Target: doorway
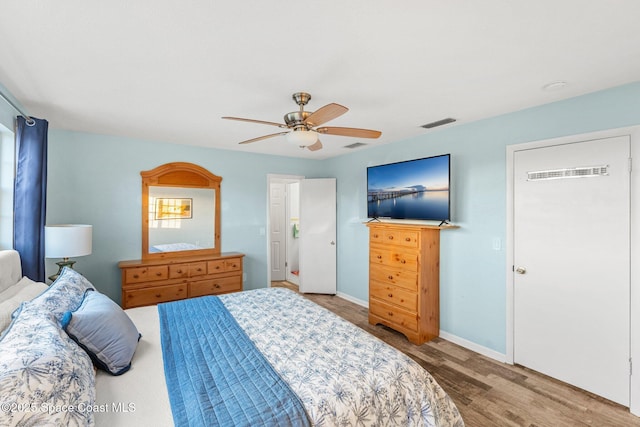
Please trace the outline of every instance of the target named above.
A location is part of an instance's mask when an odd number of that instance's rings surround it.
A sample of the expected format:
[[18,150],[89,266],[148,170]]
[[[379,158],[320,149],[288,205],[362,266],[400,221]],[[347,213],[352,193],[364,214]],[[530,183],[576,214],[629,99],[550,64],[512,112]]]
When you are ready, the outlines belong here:
[[285,280],[298,286],[300,293],[312,293],[337,294],[337,289],[336,198],[336,178],[326,178],[306,179],[300,176],[290,176],[268,175],[267,186],[268,209],[267,254],[269,287],[274,282]]
[[304,178],[299,176],[269,176],[268,180],[269,220],[268,245],[269,251],[269,283],[286,281],[299,287],[299,213],[300,209],[299,202],[299,195],[300,181]]

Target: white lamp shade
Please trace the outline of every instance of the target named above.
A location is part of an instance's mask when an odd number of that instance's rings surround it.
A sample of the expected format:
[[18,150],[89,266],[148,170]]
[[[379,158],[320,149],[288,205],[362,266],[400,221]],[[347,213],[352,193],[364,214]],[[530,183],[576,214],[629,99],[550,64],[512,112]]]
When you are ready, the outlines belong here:
[[290,132],[285,135],[287,142],[300,147],[306,147],[311,145],[315,143],[318,139],[317,132],[313,131],[301,130],[295,130]]
[[50,258],[68,258],[88,255],[92,253],[92,226],[79,224],[60,224],[56,225],[45,226],[45,257]]

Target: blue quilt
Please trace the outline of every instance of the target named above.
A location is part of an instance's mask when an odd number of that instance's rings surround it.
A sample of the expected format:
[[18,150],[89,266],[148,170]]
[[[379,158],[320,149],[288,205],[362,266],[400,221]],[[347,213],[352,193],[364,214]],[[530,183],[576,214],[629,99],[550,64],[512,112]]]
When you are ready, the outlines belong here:
[[306,412],[298,397],[274,370],[222,303],[218,297],[208,296],[158,305],[165,374],[174,421],[177,426],[310,426]]

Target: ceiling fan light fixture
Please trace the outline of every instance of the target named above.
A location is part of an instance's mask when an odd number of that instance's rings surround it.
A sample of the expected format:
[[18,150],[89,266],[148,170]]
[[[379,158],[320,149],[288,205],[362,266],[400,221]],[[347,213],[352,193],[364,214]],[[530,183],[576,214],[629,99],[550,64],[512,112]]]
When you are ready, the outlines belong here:
[[317,132],[308,130],[297,130],[293,130],[285,135],[286,140],[291,144],[300,147],[306,147],[314,144],[318,140],[318,136]]

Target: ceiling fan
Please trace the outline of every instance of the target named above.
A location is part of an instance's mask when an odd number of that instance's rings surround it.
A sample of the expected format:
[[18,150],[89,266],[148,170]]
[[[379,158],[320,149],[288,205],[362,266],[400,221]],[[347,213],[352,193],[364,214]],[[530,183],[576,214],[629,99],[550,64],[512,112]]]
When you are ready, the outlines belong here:
[[343,127],[317,127],[348,112],[347,107],[334,103],[327,104],[314,112],[305,111],[304,107],[311,98],[310,94],[303,92],[297,92],[292,95],[293,100],[300,106],[299,110],[285,114],[284,123],[280,123],[235,117],[221,117],[225,119],[257,123],[280,127],[288,130],[243,141],[238,144],[246,144],[281,135],[286,135],[286,139],[291,143],[314,152],[322,148],[322,144],[318,138],[318,134],[322,134],[364,138],[377,138],[381,135],[381,131]]

